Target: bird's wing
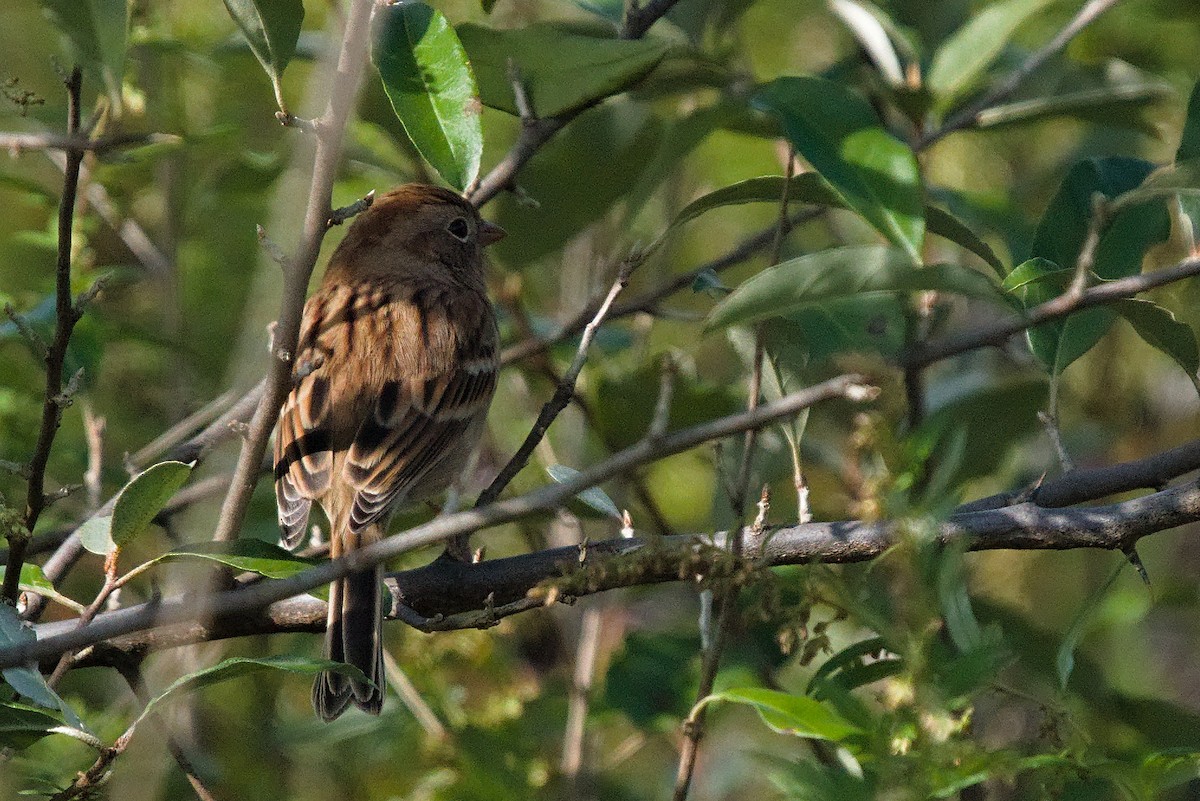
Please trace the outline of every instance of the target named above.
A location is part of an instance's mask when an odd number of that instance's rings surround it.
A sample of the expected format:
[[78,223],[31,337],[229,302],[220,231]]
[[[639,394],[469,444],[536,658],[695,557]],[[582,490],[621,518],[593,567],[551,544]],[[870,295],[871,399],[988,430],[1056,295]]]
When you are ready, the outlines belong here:
[[[485,417],[496,386],[497,374],[495,325],[488,313],[476,330],[459,331],[453,338],[457,356],[443,361],[447,370],[384,383],[371,414],[357,430],[344,462],[344,479],[356,490],[349,516],[350,531],[357,532],[383,517],[398,499],[410,496],[411,491],[446,459],[463,461],[475,443],[464,439],[466,432]],[[423,325],[433,327],[446,324],[434,315]],[[426,341],[445,341],[434,330]],[[443,487],[422,487],[423,494]]]

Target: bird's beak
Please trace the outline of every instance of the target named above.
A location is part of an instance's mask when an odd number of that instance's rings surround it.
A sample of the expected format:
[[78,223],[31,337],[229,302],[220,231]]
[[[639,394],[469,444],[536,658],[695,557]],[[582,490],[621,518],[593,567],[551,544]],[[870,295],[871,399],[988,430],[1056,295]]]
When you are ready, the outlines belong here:
[[478,236],[480,241],[483,246],[487,246],[495,243],[504,238],[507,232],[501,227],[495,224],[485,220],[483,221],[478,230]]

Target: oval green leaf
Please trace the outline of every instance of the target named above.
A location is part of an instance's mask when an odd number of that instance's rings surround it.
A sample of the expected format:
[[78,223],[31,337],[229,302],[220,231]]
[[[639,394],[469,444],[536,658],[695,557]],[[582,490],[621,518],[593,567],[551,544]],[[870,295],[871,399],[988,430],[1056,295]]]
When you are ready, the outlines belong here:
[[1017,30],[1025,22],[1054,0],[1008,0],[990,4],[946,40],[936,51],[925,83],[938,99],[940,105],[945,107],[976,86],[987,68],[1003,50]]
[[287,578],[320,563],[321,560],[301,558],[280,547],[264,541],[251,538],[243,538],[229,542],[202,542],[181,546],[152,560],[157,563],[173,561],[207,561],[219,563],[240,571],[248,571],[273,579]]
[[516,70],[535,116],[544,118],[572,113],[625,90],[636,84],[661,62],[670,49],[668,43],[652,38],[621,40],[610,36],[588,35],[553,24],[537,23],[509,30],[498,30],[466,22],[457,29],[478,79],[482,102],[487,106],[518,115],[509,63]]
[[37,708],[13,702],[0,702],[0,747],[22,750],[48,735],[57,727],[62,725],[62,721]]
[[[620,510],[604,491],[598,487],[591,487],[579,493],[575,496],[586,509],[573,511],[582,511],[588,516],[595,516],[586,510],[596,513],[603,517],[610,517],[620,520],[621,516]],[[556,483],[566,483],[578,477],[580,472],[564,465],[557,464],[546,467],[547,472]]]
[[424,3],[407,3],[378,6],[375,21],[377,26],[372,56],[393,109],[415,147],[449,184],[460,190],[465,189],[478,175],[482,150],[482,133],[479,101],[475,78],[462,43],[444,16]]
[[[1138,188],[1154,170],[1154,165],[1142,160],[1122,157],[1083,160],[1070,170],[1039,223],[1031,255],[1073,270],[1088,232],[1093,212],[1093,197],[1098,194],[1111,199]],[[1169,236],[1170,222],[1165,207],[1155,204],[1129,207],[1115,215],[1102,233],[1095,253],[1093,271],[1100,280],[1111,280],[1138,274],[1147,248]],[[1057,374],[1091,349],[1107,332],[1117,317],[1112,308],[1092,308],[1030,329],[1027,335],[1033,353],[1052,374]],[[1050,282],[1041,282],[1025,287],[1025,304],[1030,307],[1051,299],[1061,291]]]
[[84,522],[76,531],[82,546],[91,553],[103,556],[113,552],[117,546],[112,537],[112,515],[93,517]]
[[251,49],[271,80],[278,105],[286,114],[287,108],[282,96],[281,76],[294,54],[301,30],[304,15],[303,0],[223,0],[228,12],[246,39]]
[[766,725],[776,732],[801,737],[833,741],[841,741],[862,731],[819,700],[803,695],[795,695],[763,688],[735,688],[708,696],[700,704],[721,701],[752,706]]
[[777,116],[789,141],[838,192],[850,208],[862,216],[891,242],[905,251],[913,263],[919,262],[925,229],[923,191],[917,160],[911,149],[887,132],[880,124],[872,108],[861,95],[839,83],[817,77],[784,77],[771,82],[755,96],[753,103]]
[[154,465],[133,478],[120,492],[116,498],[111,523],[111,540],[118,547],[122,547],[141,534],[187,480],[194,465],[175,461],[168,461]]
[[1200,352],[1194,330],[1188,325],[1178,320],[1171,311],[1147,300],[1129,298],[1116,302],[1115,309],[1134,329],[1145,342],[1171,358],[1182,368],[1195,385],[1198,381],[1197,374],[1200,369]]
[[1006,304],[1003,294],[987,276],[969,268],[948,264],[914,267],[903,252],[884,246],[856,246],[827,250],[794,259],[763,271],[745,282],[714,308],[706,325],[709,329],[747,323],[808,308],[813,304],[825,303],[867,293],[931,290],[944,291]]

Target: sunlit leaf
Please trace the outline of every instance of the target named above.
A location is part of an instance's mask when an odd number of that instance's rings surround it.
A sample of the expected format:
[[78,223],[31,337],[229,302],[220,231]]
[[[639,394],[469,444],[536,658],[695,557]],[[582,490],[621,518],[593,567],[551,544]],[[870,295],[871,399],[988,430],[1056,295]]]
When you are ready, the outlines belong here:
[[999,288],[983,274],[969,268],[947,264],[916,268],[901,251],[883,246],[854,246],[827,250],[790,260],[761,272],[740,285],[714,308],[707,322],[708,329],[741,324],[800,310],[811,305],[870,293],[933,290],[955,293],[1005,304]]
[[127,45],[128,17],[128,0],[41,0],[43,6],[50,14],[58,27],[67,37],[80,63],[102,81],[115,107],[120,108],[121,89]]
[[934,54],[926,82],[943,108],[977,85],[986,70],[1002,51],[1021,25],[1054,0],[1005,0],[989,4],[945,41]]
[[288,110],[282,95],[281,76],[295,53],[304,17],[303,0],[224,0],[227,10],[248,42],[251,49],[271,80],[278,105],[283,111]]
[[375,21],[377,28],[372,54],[391,105],[409,137],[420,153],[448,183],[461,191],[473,182],[479,172],[482,144],[479,98],[474,74],[458,36],[443,15],[424,3],[407,2],[377,7]]
[[771,82],[755,96],[754,102],[778,118],[789,141],[838,192],[850,208],[862,216],[890,241],[907,253],[913,263],[919,262],[925,229],[923,190],[916,157],[908,146],[896,139],[881,126],[872,108],[861,95],[839,83],[817,77],[784,77]]
[[[598,487],[591,487],[574,496],[589,509],[603,516],[621,519],[620,511],[604,491]],[[564,465],[557,464],[546,467],[547,472],[554,481],[558,483],[568,482],[578,477],[580,472]]]
[[152,466],[136,476],[120,491],[115,500],[111,525],[111,538],[117,547],[122,547],[141,534],[187,480],[194,464],[174,461],[166,461]]
[[1075,270],[1067,268],[1060,268],[1049,260],[1038,257],[1026,261],[1014,268],[1003,280],[1001,286],[1005,291],[1017,292],[1035,284],[1045,283],[1060,293],[1074,275]]
[[519,113],[514,98],[513,69],[519,77],[535,117],[548,117],[573,112],[632,87],[660,63],[670,48],[666,42],[650,37],[634,40],[624,40],[602,35],[592,36],[554,24],[536,23],[508,30],[499,30],[465,22],[457,30],[477,75],[483,104],[513,114]]
[[850,0],[829,0],[830,8],[852,33],[869,56],[884,79],[893,86],[903,84],[904,76],[900,61],[888,33],[880,19],[881,11],[875,6]]
[[752,706],[767,726],[779,733],[822,740],[839,741],[860,733],[860,729],[847,721],[827,705],[811,697],[786,693],[768,689],[748,687],[731,689],[708,696],[702,703],[721,701]]
[[214,562],[242,571],[248,571],[273,579],[287,578],[320,563],[320,560],[301,558],[278,546],[261,540],[246,537],[229,542],[203,542],[184,545],[154,559],[154,563],[185,561],[201,561]]

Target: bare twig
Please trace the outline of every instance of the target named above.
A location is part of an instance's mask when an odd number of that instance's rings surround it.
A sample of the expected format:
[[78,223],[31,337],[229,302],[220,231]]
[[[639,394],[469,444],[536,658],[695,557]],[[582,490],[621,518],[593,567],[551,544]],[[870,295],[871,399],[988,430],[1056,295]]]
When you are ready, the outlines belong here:
[[586,326],[574,359],[559,383],[553,395],[543,407],[533,427],[518,450],[487,488],[479,496],[476,506],[484,506],[494,501],[517,474],[524,468],[533,452],[555,419],[568,404],[573,396],[578,377],[585,363],[591,343],[618,295],[627,285],[633,271],[641,262],[641,254],[633,253],[621,266],[616,280],[590,322]]
[[975,125],[983,111],[1010,97],[1026,79],[1051,58],[1063,50],[1072,39],[1099,16],[1117,4],[1118,0],[1088,0],[1068,23],[1042,48],[1032,54],[1022,65],[968,106],[948,119],[944,124],[922,136],[917,143],[918,149],[922,149],[951,133]]
[[[19,578],[28,541],[46,504],[45,475],[56,433],[60,424],[64,408],[71,400],[63,389],[62,378],[67,348],[79,313],[73,300],[71,286],[71,262],[74,214],[84,149],[74,146],[67,150],[68,161],[58,216],[58,249],[55,278],[56,322],[54,339],[46,351],[46,381],[41,424],[33,456],[30,462],[23,535],[13,534],[9,540],[9,554],[2,591],[3,600],[16,605]],[[66,82],[68,101],[68,137],[73,143],[79,130],[82,76],[80,68],[75,67]]]
[[900,360],[902,366],[926,366],[940,360],[983,347],[1001,345],[1013,335],[1044,322],[1062,317],[1080,310],[1105,304],[1200,274],[1200,258],[1189,258],[1173,266],[1092,286],[1075,295],[1065,293],[1028,310],[1024,316],[990,324],[938,342],[922,343],[903,354]]
[[[731,626],[740,588],[736,582],[731,582],[721,594],[719,614],[709,639],[709,647],[704,649],[696,707],[683,726],[684,741],[681,749],[673,795],[674,801],[685,801],[693,779],[699,746],[703,737],[704,709],[700,701],[711,693],[719,667],[721,654]],[[738,472],[730,499],[732,511],[739,523],[733,534],[729,550],[734,559],[741,559],[743,550],[742,527],[757,435],[756,428],[746,431]],[[781,259],[783,242],[789,229],[788,205],[795,160],[794,152],[789,149],[770,264],[777,265]],[[757,408],[761,400],[763,371],[765,358],[764,333],[761,323],[755,329],[747,407],[750,412]],[[759,511],[752,527],[760,533],[765,527],[769,501],[769,487],[764,485],[758,506]]]
[[222,507],[214,537],[217,541],[229,541],[237,535],[259,475],[259,469],[268,439],[278,416],[280,407],[291,385],[292,355],[298,335],[307,286],[318,257],[321,243],[332,215],[331,204],[332,185],[337,173],[345,126],[354,106],[369,44],[369,24],[373,5],[371,0],[355,0],[351,5],[326,110],[316,124],[316,145],[312,179],[299,251],[284,272],[283,290],[266,388],[251,421],[238,460],[230,490]]
[[[673,278],[654,288],[624,302],[615,304],[608,317],[610,321],[642,312],[652,311],[667,297],[692,286],[699,275],[711,271],[717,273],[742,263],[771,245],[776,238],[778,226],[774,224],[743,241],[724,255]],[[602,299],[596,298],[571,319],[544,337],[531,337],[506,348],[501,352],[501,364],[507,365],[542,352],[578,334],[593,316]],[[793,215],[789,218],[789,229],[819,217],[826,209],[809,209]]]
[[[522,125],[517,139],[499,163],[467,190],[466,198],[479,208],[503,191],[515,188],[515,179],[518,172],[538,150],[568,123],[580,114],[598,104],[597,100],[556,117],[535,118],[526,98],[522,99],[524,88],[519,79],[513,82],[515,99],[522,117]],[[618,33],[621,39],[638,39],[679,0],[654,0],[641,9],[628,11]],[[531,112],[527,116],[524,110]]]
[[386,648],[382,650],[385,674],[388,683],[395,689],[401,700],[431,739],[442,742],[448,739],[448,731],[421,695],[392,655]]
[[83,403],[84,423],[88,457],[88,465],[84,477],[84,485],[87,491],[89,509],[94,510],[101,504],[104,432],[106,428],[106,419],[95,414],[90,403]]
[[[583,762],[583,749],[589,700],[595,673],[599,643],[604,619],[604,604],[593,604],[585,608],[580,626],[579,640],[576,651],[573,680],[568,702],[568,712],[565,726],[563,748],[560,763],[560,771],[571,784],[577,786]],[[573,797],[578,797],[579,793],[575,792]]]
[[86,134],[77,129],[64,136],[52,133],[34,133],[0,132],[0,150],[6,150],[15,155],[24,151],[55,150],[80,153],[89,152],[100,153],[121,148],[149,144],[172,143],[180,141],[176,136],[158,133],[127,133],[93,139],[89,139]]

